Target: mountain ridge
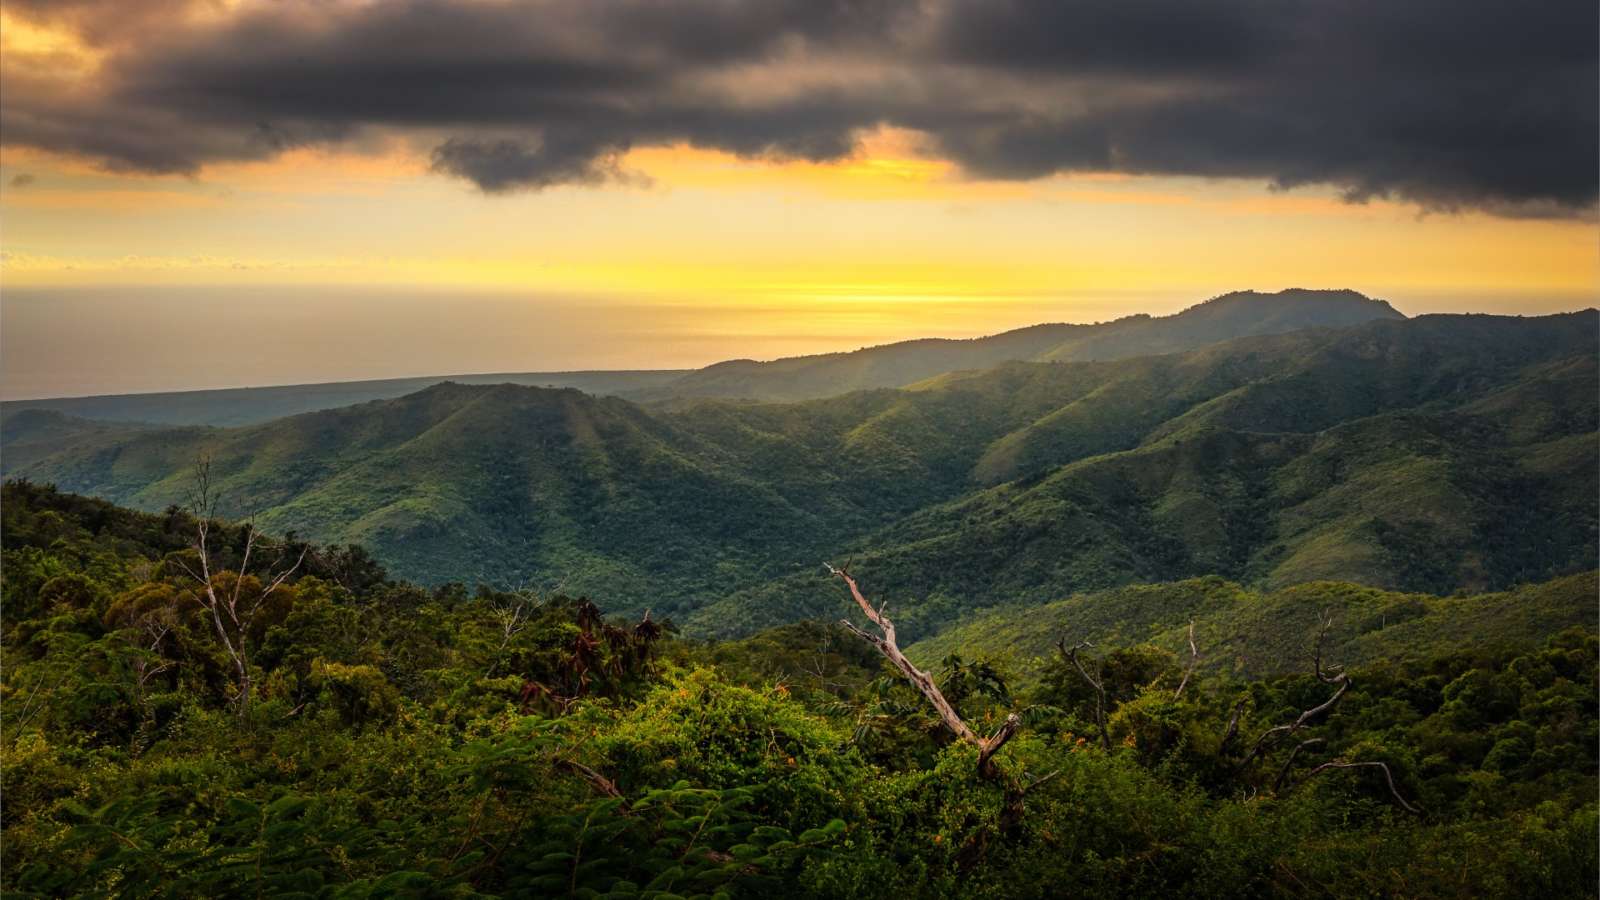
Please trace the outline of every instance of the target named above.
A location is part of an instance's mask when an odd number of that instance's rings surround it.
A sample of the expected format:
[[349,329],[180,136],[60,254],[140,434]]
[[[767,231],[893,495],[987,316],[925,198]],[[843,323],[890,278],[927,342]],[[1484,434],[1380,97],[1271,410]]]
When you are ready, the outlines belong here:
[[366,381],[0,402],[0,417],[26,409],[48,409],[89,419],[150,424],[236,426],[379,399],[392,399],[444,381],[468,384],[513,383],[544,387],[568,387],[645,402],[714,397],[776,401],[814,399],[869,388],[899,387],[954,369],[987,367],[1005,361],[1048,356],[1061,359],[1112,358],[1174,351],[1252,333],[1275,333],[1305,327],[1343,327],[1376,318],[1405,318],[1385,301],[1369,299],[1351,290],[1319,291],[1292,289],[1272,294],[1244,291],[1224,294],[1168,316],[1133,315],[1095,324],[1044,323],[970,339],[922,338],[835,352],[769,360],[728,359],[697,370],[571,371],[415,377]]
[[262,526],[325,541],[366,543],[399,575],[425,581],[564,582],[569,589],[677,617],[695,633],[731,634],[836,611],[837,594],[817,576],[820,560],[855,557],[860,571],[894,597],[907,639],[936,632],[966,612],[1005,602],[1045,603],[1071,592],[1212,573],[1264,588],[1332,577],[1403,590],[1491,589],[1590,568],[1596,513],[1572,498],[1595,479],[1597,312],[1547,317],[1425,317],[1236,339],[1185,353],[1097,362],[1012,362],[905,390],[879,389],[787,404],[704,398],[658,408],[569,389],[442,383],[407,396],[230,429],[177,428],[85,433],[53,454],[1,459],[7,473],[153,510],[182,501],[195,456],[209,452],[231,516],[259,512]]
[[1347,289],[1327,290],[1290,289],[1269,294],[1252,291],[1228,292],[1167,316],[1134,315],[1095,324],[1044,323],[971,339],[917,339],[834,353],[784,358],[770,361],[732,360],[692,371],[667,385],[633,394],[633,398],[647,401],[683,397],[793,401],[879,387],[902,387],[951,370],[988,367],[1011,360],[1092,361],[1184,351],[1225,339],[1317,327],[1346,327],[1377,319],[1404,319],[1391,305]]

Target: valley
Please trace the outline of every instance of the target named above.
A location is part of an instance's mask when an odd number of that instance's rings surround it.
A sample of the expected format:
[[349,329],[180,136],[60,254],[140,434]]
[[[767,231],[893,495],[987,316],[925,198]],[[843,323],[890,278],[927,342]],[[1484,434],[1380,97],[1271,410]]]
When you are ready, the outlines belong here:
[[[1007,361],[987,369],[949,371],[908,384],[785,403],[684,397],[648,403],[528,385],[441,383],[401,397],[229,428],[118,426],[33,408],[6,412],[4,473],[154,511],[184,502],[196,458],[211,458],[227,516],[255,515],[265,529],[367,547],[398,575],[428,584],[557,585],[628,615],[650,608],[697,634],[728,637],[836,610],[820,562],[850,558],[894,599],[907,634],[924,636],[989,606],[1045,603],[1080,591],[1214,574],[1267,590],[1330,578],[1408,592],[1494,591],[1588,569],[1596,536],[1596,313],[1544,317],[1432,316],[1232,338],[1184,352],[1090,361]],[[1285,297],[1275,321],[1294,321],[1305,298]]]

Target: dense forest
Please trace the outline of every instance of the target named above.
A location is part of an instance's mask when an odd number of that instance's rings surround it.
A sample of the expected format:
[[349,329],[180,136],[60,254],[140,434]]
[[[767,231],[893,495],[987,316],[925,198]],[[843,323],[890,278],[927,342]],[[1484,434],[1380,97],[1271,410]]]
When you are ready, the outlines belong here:
[[[868,567],[820,575],[835,597],[824,621],[794,622],[718,643],[688,638],[661,612],[609,616],[607,598],[397,581],[358,546],[317,546],[174,508],[151,514],[14,480],[3,492],[3,881],[7,896],[599,897],[1594,896],[1596,892],[1597,647],[1592,574],[1482,597],[1390,594],[1352,585],[1314,583],[1263,598],[1217,578],[1100,596],[1121,624],[1091,635],[1061,611],[1005,624],[1033,648],[1004,657],[951,631],[903,656]],[[1449,615],[1477,616],[1468,641],[1441,630]],[[1274,631],[1264,632],[1249,608],[1270,601]]]

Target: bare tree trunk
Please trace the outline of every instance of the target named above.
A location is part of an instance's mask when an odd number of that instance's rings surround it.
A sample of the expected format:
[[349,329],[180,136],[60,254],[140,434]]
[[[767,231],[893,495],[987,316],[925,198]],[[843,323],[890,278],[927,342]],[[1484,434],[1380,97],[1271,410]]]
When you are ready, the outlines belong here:
[[875,608],[864,598],[856,582],[846,569],[826,565],[828,571],[845,582],[856,604],[882,634],[874,635],[857,626],[848,619],[842,620],[844,626],[879,650],[912,684],[934,708],[943,722],[958,738],[979,748],[978,770],[986,777],[995,778],[998,773],[992,758],[1014,734],[1020,725],[1020,718],[1014,713],[1009,715],[996,731],[988,738],[979,737],[964,721],[938,688],[932,677],[914,665],[898,648],[894,625],[884,614],[883,607]]
[[1322,620],[1317,636],[1313,658],[1313,667],[1315,676],[1325,684],[1337,685],[1336,691],[1324,702],[1301,712],[1294,722],[1270,728],[1260,735],[1249,753],[1239,765],[1241,771],[1259,757],[1280,737],[1289,736],[1306,727],[1333,709],[1351,686],[1349,675],[1339,666],[1324,667],[1322,660],[1322,649],[1326,635],[1332,624],[1332,618]]
[[1099,737],[1102,749],[1110,750],[1110,743],[1106,707],[1106,693],[1103,682],[1103,676],[1099,679],[1091,675],[1080,659],[1079,650],[1093,645],[1086,640],[1068,649],[1063,638],[1056,644],[1064,657],[1073,664],[1082,677],[1096,693],[1096,722],[1099,732]]
[[1177,688],[1174,693],[1174,701],[1180,698],[1194,671],[1199,659],[1197,647],[1194,636],[1194,622],[1191,618],[1188,628],[1188,641],[1191,652],[1191,659]]
[[1299,743],[1290,753],[1273,785],[1273,790],[1278,792],[1286,780],[1298,755],[1309,746],[1325,743],[1323,738],[1311,738]]
[[1219,755],[1232,741],[1237,736],[1240,717],[1246,701],[1242,699],[1236,702],[1232,710],[1228,724],[1218,745]]
[[[267,600],[302,564],[309,548],[304,548],[291,566],[274,576],[269,568],[266,574],[271,580],[253,599],[241,598],[241,592],[258,536],[252,520],[247,523],[246,546],[232,590],[225,598],[216,589],[212,567],[209,541],[210,525],[215,513],[217,497],[211,485],[209,459],[203,457],[196,463],[195,484],[192,490],[190,508],[197,521],[195,547],[200,568],[197,572],[180,562],[200,587],[197,597],[202,607],[209,613],[220,641],[235,667],[238,692],[235,699],[236,710],[241,718],[247,716],[253,685],[249,669],[248,632],[255,615]],[[230,626],[237,635],[237,642],[229,633]]]
[[1391,771],[1386,763],[1379,761],[1349,762],[1342,760],[1332,760],[1313,768],[1301,782],[1302,783],[1322,772],[1333,769],[1348,769],[1366,767],[1375,767],[1382,770],[1390,793],[1399,805],[1408,812],[1420,815],[1423,811],[1421,807],[1415,806],[1404,799],[1397,789]]
[[563,758],[556,760],[556,765],[566,769],[580,776],[597,790],[609,798],[620,799],[624,796],[614,782],[590,767],[573,760]]

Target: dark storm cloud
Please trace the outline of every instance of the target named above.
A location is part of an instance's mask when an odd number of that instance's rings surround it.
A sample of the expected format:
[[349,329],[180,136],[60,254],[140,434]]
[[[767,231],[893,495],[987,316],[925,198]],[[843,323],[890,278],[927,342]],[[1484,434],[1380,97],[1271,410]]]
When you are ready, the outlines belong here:
[[971,170],[998,177],[1031,177],[1059,170],[1106,165],[1119,171],[1265,178],[1282,188],[1315,183],[1337,185],[1352,201],[1391,195],[1437,209],[1477,207],[1504,214],[1578,212],[1592,207],[1596,197],[1597,118],[1596,7],[1593,3],[1540,0],[1530,3],[1492,2],[1241,0],[1222,6],[1175,2],[1090,5],[1012,0],[1001,4],[962,2],[943,21],[937,42],[943,55],[975,66],[1026,69],[1038,77],[1083,77],[1105,85],[1143,85],[1148,93],[1097,104],[1090,91],[1079,113],[1058,119],[1002,121],[976,130],[942,135],[944,149]]
[[435,171],[468,179],[488,193],[501,192],[521,188],[535,189],[560,184],[596,184],[623,177],[617,158],[622,148],[604,148],[585,142],[564,145],[558,141],[529,141],[509,139],[481,140],[450,138],[432,151],[432,167]]
[[917,129],[973,176],[1019,180],[1078,170],[1253,178],[1279,186],[1330,184],[1352,200],[1393,196],[1432,209],[1478,208],[1505,215],[1572,215],[1591,211],[1596,200],[1597,11],[1589,0],[1467,2],[1344,0],[1098,0],[751,0],[535,2],[531,0],[418,0],[356,5],[308,0],[247,7],[244,13],[192,17],[135,42],[105,23],[139,21],[178,2],[10,1],[8,12],[76,24],[109,54],[92,91],[54,80],[47,67],[7,60],[7,92],[0,99],[0,141],[89,155],[116,169],[189,173],[214,160],[266,158],[293,146],[354,141],[372,133],[401,133],[429,143],[434,168],[493,192],[625,179],[619,158],[630,148],[681,141],[751,157],[831,159],[849,154],[859,131],[882,124]]

